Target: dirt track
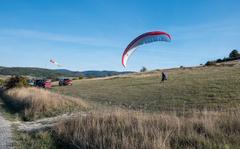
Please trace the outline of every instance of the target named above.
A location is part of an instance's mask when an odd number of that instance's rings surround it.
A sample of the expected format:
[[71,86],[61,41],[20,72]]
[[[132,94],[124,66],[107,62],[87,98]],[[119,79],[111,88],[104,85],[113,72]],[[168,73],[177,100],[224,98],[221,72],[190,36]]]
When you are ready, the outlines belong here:
[[0,112],[0,149],[11,149],[13,148],[12,133],[11,126],[11,122],[10,122],[3,118],[2,114]]

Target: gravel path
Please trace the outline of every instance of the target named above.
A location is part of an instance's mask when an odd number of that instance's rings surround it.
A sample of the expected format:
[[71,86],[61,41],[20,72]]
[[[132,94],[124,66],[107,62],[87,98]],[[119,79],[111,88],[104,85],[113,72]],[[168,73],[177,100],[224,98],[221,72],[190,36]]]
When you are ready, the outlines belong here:
[[0,112],[0,149],[13,149],[12,135],[11,128],[11,123],[3,118],[2,114]]

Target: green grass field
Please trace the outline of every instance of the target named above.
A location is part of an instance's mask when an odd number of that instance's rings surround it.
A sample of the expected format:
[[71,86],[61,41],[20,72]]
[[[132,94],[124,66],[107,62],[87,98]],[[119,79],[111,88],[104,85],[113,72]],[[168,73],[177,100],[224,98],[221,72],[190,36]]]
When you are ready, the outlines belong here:
[[208,67],[202,67],[179,69],[165,70],[168,75],[168,80],[164,83],[160,83],[161,75],[161,71],[156,71],[139,74],[124,76],[126,77],[116,77],[105,79],[89,79],[77,81],[74,82],[73,86],[60,87],[56,87],[52,90],[71,96],[80,97],[88,101],[98,104],[116,106],[124,108],[153,111],[178,110],[187,109],[205,109],[205,108],[215,110],[231,108],[240,104],[240,66],[238,62],[234,64],[223,65]]

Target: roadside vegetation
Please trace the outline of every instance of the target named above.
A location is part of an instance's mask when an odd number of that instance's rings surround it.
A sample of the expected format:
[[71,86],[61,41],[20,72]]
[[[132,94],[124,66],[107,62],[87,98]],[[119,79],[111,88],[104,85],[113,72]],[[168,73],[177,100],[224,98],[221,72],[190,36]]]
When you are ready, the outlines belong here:
[[178,117],[175,113],[169,114],[164,113],[158,114],[146,114],[139,112],[127,111],[119,111],[97,112],[85,116],[80,116],[74,119],[63,121],[59,123],[54,132],[55,139],[65,145],[65,148],[70,148],[92,149],[96,148],[113,149],[131,148],[132,149],[143,149],[147,148],[152,149],[165,149],[172,148],[170,149],[185,148],[203,148],[207,149],[218,148],[239,148],[240,144],[240,111],[216,112],[207,111],[201,112],[194,111]]
[[17,113],[19,113],[19,116],[24,120],[33,120],[44,117],[48,117],[57,115],[63,113],[72,112],[78,110],[85,110],[88,108],[88,104],[87,104],[83,101],[79,99],[74,98],[61,95],[42,89],[36,88],[32,88],[28,87],[30,88],[16,88],[10,89],[4,92],[3,95],[4,102],[6,103],[8,108]]
[[3,79],[0,79],[0,87],[3,86],[4,86],[5,82]]
[[231,51],[228,57],[224,57],[223,59],[219,59],[211,61],[207,61],[205,65],[208,66],[213,66],[217,64],[217,63],[230,62],[228,61],[239,60],[240,58],[240,52],[239,54],[238,50],[235,49]]
[[15,131],[15,137],[17,149],[30,149],[28,148],[35,149],[57,149],[58,147],[58,146],[51,135],[51,133],[47,132],[30,133],[27,133]]
[[27,80],[27,78],[20,76],[14,76],[16,77],[12,77],[7,80],[6,79],[6,83],[4,85],[6,89],[16,88],[27,87],[29,86]]

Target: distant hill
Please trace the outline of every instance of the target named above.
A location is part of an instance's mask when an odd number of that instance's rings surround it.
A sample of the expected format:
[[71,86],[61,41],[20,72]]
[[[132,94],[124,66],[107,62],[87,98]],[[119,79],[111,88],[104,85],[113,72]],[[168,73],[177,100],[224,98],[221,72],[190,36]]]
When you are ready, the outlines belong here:
[[72,76],[77,76],[92,77],[103,77],[117,75],[123,74],[134,73],[129,71],[124,72],[110,71],[105,71],[107,70],[101,71],[92,70],[88,71],[81,71],[83,72],[77,71],[72,71],[65,69],[59,69],[55,70],[56,72]]
[[133,72],[126,72],[108,71],[81,71],[83,72],[77,71],[73,71],[65,69],[46,69],[42,68],[26,67],[4,67],[0,66],[0,75],[19,75],[37,77],[51,78],[64,77],[77,77],[81,76],[86,77],[101,77],[117,75],[131,73]]

